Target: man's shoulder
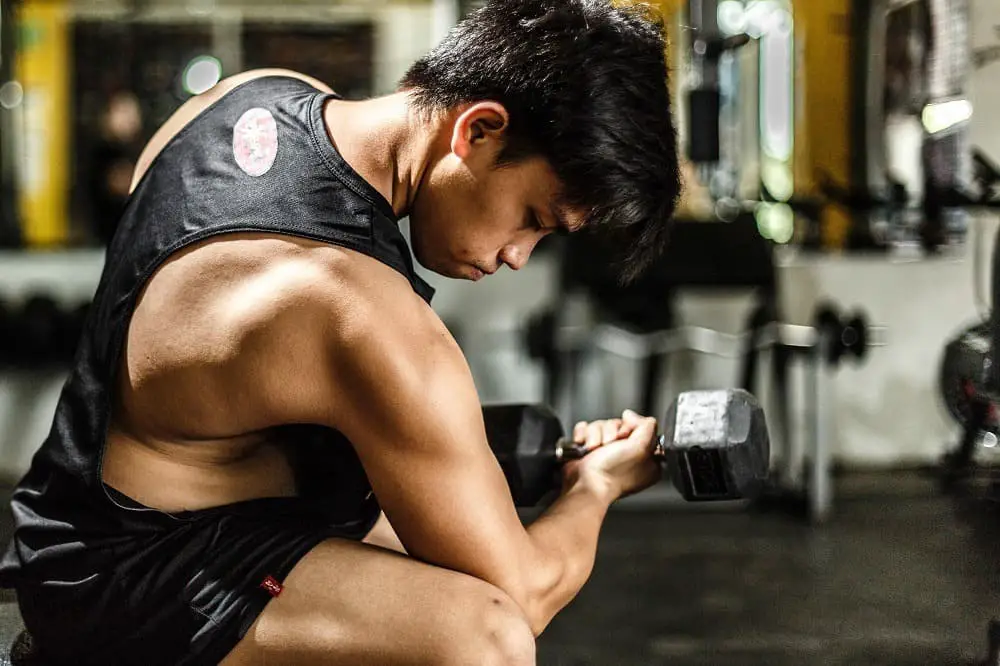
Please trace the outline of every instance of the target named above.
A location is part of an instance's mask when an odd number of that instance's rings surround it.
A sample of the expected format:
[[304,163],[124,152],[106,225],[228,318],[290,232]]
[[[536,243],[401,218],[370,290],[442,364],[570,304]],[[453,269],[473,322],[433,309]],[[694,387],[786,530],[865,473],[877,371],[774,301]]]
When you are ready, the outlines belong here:
[[357,388],[364,377],[424,373],[429,358],[453,358],[458,346],[441,346],[449,334],[437,316],[412,288],[408,280],[396,270],[362,253],[318,241],[280,234],[232,234],[216,238],[174,258],[152,279],[132,321],[130,370],[148,377],[173,376],[176,370],[188,377],[194,368],[198,377],[230,386],[245,386],[249,376],[263,402],[255,402],[254,415],[271,423],[324,422],[333,397]]
[[282,77],[298,79],[322,92],[329,93],[334,92],[328,85],[310,76],[287,69],[272,68],[252,70],[234,75],[221,81],[208,91],[192,98],[183,104],[157,131],[143,150],[137,163],[130,190],[134,190],[156,157],[173,138],[184,128],[221,99],[228,93],[245,84],[270,77]]
[[[286,301],[266,338],[281,343],[267,345],[274,355],[299,355],[295,377],[316,379],[324,385],[319,411],[330,409],[330,405],[344,405],[363,395],[374,396],[391,387],[400,397],[424,390],[428,380],[445,370],[464,367],[464,357],[458,345],[438,315],[413,289],[406,277],[393,268],[365,254],[342,248],[331,248],[309,272],[316,277],[311,282],[296,280],[299,295]],[[323,423],[338,428],[343,414],[339,412]],[[318,368],[322,376],[314,375]]]
[[324,278],[306,287],[307,297],[313,308],[338,324],[334,330],[339,341],[348,341],[359,337],[382,336],[392,331],[408,330],[414,335],[438,333],[443,326],[438,316],[415,290],[408,278],[397,269],[370,255],[343,247],[331,246],[317,253],[315,268]]
[[171,257],[150,281],[136,312],[141,315],[152,307],[156,319],[176,317],[192,321],[213,321],[211,337],[223,340],[259,341],[265,338],[304,339],[332,338],[335,343],[361,335],[379,335],[382,323],[391,327],[404,325],[416,330],[433,325],[437,317],[420,297],[403,274],[375,258],[354,250],[322,241],[281,233],[234,233],[213,237]]
[[334,93],[333,89],[325,83],[313,77],[293,70],[281,68],[266,68],[246,71],[226,78],[216,86],[220,89],[214,95],[220,95],[242,84],[258,79],[270,77],[282,77],[298,79],[314,87],[318,90],[327,93]]

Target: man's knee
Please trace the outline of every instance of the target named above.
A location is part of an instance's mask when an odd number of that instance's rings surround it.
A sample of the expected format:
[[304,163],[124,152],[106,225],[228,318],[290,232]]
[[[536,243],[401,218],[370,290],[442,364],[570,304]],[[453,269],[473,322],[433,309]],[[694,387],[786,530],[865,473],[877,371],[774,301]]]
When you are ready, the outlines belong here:
[[535,666],[535,639],[532,631],[521,610],[511,600],[504,598],[492,599],[491,606],[485,625],[488,632],[488,639],[493,648],[492,661],[482,662],[502,666]]
[[477,603],[477,611],[465,615],[469,624],[465,627],[466,639],[458,637],[450,647],[451,657],[448,661],[448,666],[469,666],[473,664],[485,666],[535,666],[535,639],[532,631],[520,608],[506,595],[492,587]]

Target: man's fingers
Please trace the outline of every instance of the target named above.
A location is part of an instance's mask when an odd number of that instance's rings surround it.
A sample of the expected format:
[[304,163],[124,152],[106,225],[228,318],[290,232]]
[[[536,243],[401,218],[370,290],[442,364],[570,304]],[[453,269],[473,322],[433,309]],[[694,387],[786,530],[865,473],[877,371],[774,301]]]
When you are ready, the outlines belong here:
[[572,440],[589,450],[611,442],[630,437],[639,426],[656,429],[656,420],[650,417],[644,417],[631,410],[625,410],[621,418],[590,422],[582,421],[575,423],[572,432]]
[[633,429],[644,425],[648,427],[651,425],[655,428],[656,418],[641,415],[631,410],[626,409],[623,413],[622,422]]
[[603,423],[599,421],[588,424],[585,446],[588,451],[595,449],[602,445],[604,440],[604,434]]
[[642,421],[643,417],[631,409],[627,409],[623,411],[622,419],[625,424],[628,424],[634,427],[638,425]]
[[617,435],[618,439],[624,439],[629,437],[635,428],[635,424],[629,423],[621,420]]
[[657,422],[655,418],[642,416],[631,410],[624,410],[622,421],[630,430],[629,437],[638,440],[648,440],[655,436],[657,428]]
[[602,422],[602,438],[601,443],[606,444],[615,441],[619,438],[618,434],[622,423],[619,419],[612,419]]
[[640,424],[637,425],[630,436],[630,439],[643,442],[645,444],[652,441],[656,434],[658,426],[656,419],[649,417],[645,417]]
[[575,424],[572,434],[572,438],[574,442],[581,445],[588,452],[605,444],[625,438],[630,434],[632,428],[627,426],[619,419],[611,419],[592,422],[579,422]]

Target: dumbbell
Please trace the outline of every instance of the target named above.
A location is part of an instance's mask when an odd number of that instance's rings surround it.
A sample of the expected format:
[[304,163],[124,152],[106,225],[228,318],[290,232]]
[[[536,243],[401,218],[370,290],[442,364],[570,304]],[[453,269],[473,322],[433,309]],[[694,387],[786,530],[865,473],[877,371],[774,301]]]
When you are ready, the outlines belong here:
[[[664,463],[675,487],[687,501],[695,502],[743,499],[754,496],[763,488],[769,469],[769,441],[763,409],[753,395],[741,389],[684,392],[673,401],[662,424],[662,433],[658,436],[654,455]],[[559,472],[564,463],[583,457],[584,450],[567,438],[558,417],[545,405],[488,405],[482,409],[488,441],[506,477],[516,506],[535,507],[560,487]]]

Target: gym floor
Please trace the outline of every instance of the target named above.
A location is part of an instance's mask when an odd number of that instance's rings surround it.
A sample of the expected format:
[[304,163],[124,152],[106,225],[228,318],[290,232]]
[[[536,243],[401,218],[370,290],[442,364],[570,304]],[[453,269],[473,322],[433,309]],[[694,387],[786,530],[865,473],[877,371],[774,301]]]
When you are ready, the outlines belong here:
[[933,482],[918,475],[871,475],[841,482],[835,517],[823,528],[812,529],[783,513],[692,511],[618,510],[606,523],[594,575],[577,600],[556,619],[539,642],[539,663],[543,666],[861,666],[951,666],[974,663],[986,657],[987,624],[991,616],[1000,616],[1000,506],[979,500],[962,500],[942,496]]
[[[860,476],[839,483],[835,518],[822,528],[810,528],[783,511],[633,507],[613,510],[606,523],[593,576],[577,600],[558,617],[539,641],[539,666],[951,666],[972,664],[985,657],[987,624],[990,616],[1000,616],[1000,504],[942,496],[931,481],[914,474]],[[10,533],[9,511],[0,512],[0,537]]]

